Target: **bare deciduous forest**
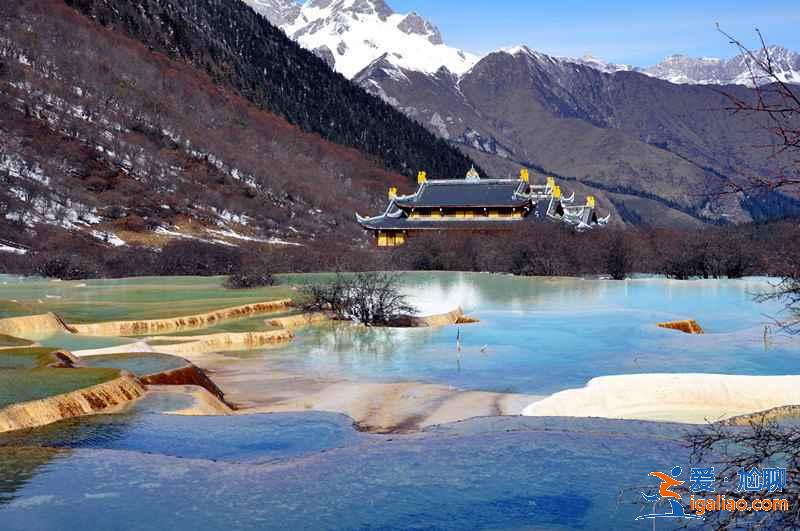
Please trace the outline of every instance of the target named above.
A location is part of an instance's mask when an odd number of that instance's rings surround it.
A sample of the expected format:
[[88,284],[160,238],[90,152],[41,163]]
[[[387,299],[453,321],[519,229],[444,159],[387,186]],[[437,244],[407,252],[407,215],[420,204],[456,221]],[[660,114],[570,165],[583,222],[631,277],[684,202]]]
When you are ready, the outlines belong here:
[[[771,224],[705,228],[701,230],[645,230],[623,228],[581,233],[557,225],[543,224],[526,224],[506,233],[479,234],[465,233],[434,234],[412,238],[406,246],[390,250],[378,249],[369,244],[354,246],[333,240],[321,240],[310,246],[246,245],[236,248],[189,240],[174,241],[160,250],[118,248],[102,251],[99,243],[84,240],[82,247],[58,251],[50,247],[26,256],[0,254],[0,268],[12,272],[62,276],[63,267],[75,267],[79,272],[66,277],[127,276],[132,274],[195,275],[225,275],[247,268],[262,268],[274,273],[294,272],[388,270],[434,270],[479,271],[545,276],[607,275],[621,279],[633,273],[663,274],[676,279],[703,278],[736,278],[752,275],[788,276],[796,266],[800,247],[800,229],[795,222],[780,222]],[[70,238],[70,245],[81,245],[79,241]]]

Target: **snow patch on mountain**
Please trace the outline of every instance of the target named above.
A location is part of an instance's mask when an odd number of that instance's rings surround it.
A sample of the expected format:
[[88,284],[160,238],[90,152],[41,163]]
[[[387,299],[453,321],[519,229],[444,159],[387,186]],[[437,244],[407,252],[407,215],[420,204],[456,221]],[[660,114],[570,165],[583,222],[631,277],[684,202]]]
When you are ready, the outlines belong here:
[[585,55],[579,58],[574,58],[560,57],[562,61],[583,65],[605,73],[611,74],[616,72],[625,71],[635,71],[639,70],[631,65],[612,63],[596,57],[589,53],[586,53]]
[[555,58],[541,52],[536,51],[525,45],[517,45],[515,46],[501,48],[497,51],[500,53],[505,53],[514,56],[526,56],[532,58],[536,58],[550,60],[555,60]]
[[28,250],[18,247],[11,246],[0,243],[0,252],[22,255],[27,254]]
[[514,56],[524,56],[532,59],[538,62],[563,65],[566,64],[573,64],[585,66],[604,73],[611,74],[622,71],[638,71],[639,69],[630,65],[607,62],[588,53],[579,58],[563,57],[557,57],[533,50],[525,45],[517,45],[515,46],[502,48],[497,52],[508,54]]
[[90,232],[92,236],[96,239],[109,244],[115,247],[119,247],[127,245],[127,243],[112,232],[108,232],[95,230],[91,230]]
[[446,140],[450,140],[450,135],[446,123],[439,113],[434,112],[430,119],[430,123],[437,132],[440,137]]

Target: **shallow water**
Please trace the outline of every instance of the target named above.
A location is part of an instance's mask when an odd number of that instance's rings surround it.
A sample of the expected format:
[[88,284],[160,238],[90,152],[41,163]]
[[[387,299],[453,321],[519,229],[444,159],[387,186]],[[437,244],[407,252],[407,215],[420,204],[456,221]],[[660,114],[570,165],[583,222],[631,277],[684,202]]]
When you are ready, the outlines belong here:
[[40,433],[16,438],[15,444],[35,445],[48,441],[60,449],[43,455],[26,448],[0,447],[0,477],[11,478],[0,491],[0,516],[4,529],[80,529],[88,524],[97,529],[287,529],[420,529],[641,528],[633,519],[644,508],[636,501],[636,489],[647,484],[646,473],[686,462],[685,450],[666,436],[676,434],[674,427],[655,424],[602,421],[562,421],[558,419],[483,419],[413,436],[398,437],[372,436],[355,433],[346,418],[332,414],[309,413],[201,419],[178,419],[156,415],[130,415],[79,423],[64,423]]
[[169,355],[149,353],[132,353],[128,354],[115,354],[86,357],[81,360],[82,363],[90,367],[97,367],[114,368],[126,370],[137,376],[146,376],[164,372],[179,368],[188,366],[189,362],[179,357]]
[[[320,326],[299,330],[294,342],[282,348],[263,351],[265,370],[277,369],[313,375],[389,381],[408,380],[450,384],[461,388],[543,394],[585,385],[592,378],[605,375],[662,372],[691,372],[768,375],[800,374],[800,342],[775,337],[765,350],[764,327],[781,309],[777,303],[759,304],[752,301],[753,294],[771,288],[767,279],[675,281],[663,279],[642,279],[623,282],[573,279],[537,279],[481,274],[413,274],[403,277],[410,299],[425,313],[441,312],[461,305],[466,312],[481,319],[480,324],[434,329],[365,329],[348,325]],[[707,332],[704,336],[692,336],[656,327],[657,322],[695,318]],[[456,338],[459,333],[462,345],[460,355],[456,349]]]
[[59,332],[42,337],[35,338],[36,342],[43,346],[62,349],[69,351],[106,348],[135,343],[135,339],[110,337],[97,337],[77,335],[64,332]]
[[[656,372],[695,372],[768,375],[800,374],[800,346],[797,341],[773,340],[769,351],[764,348],[764,326],[771,322],[768,316],[781,316],[779,303],[757,304],[752,295],[770,287],[767,279],[676,281],[646,278],[621,282],[598,280],[523,278],[500,275],[444,273],[410,273],[402,277],[412,302],[425,314],[447,311],[459,305],[482,320],[480,324],[424,330],[367,330],[345,325],[314,327],[299,331],[292,345],[263,351],[265,370],[277,369],[306,374],[383,381],[419,381],[450,384],[461,388],[543,394],[585,385],[591,378],[604,375]],[[221,287],[222,278],[155,278],[62,282],[0,276],[0,316],[18,313],[57,311],[69,321],[99,321],[187,314],[282,296],[297,296],[288,284],[310,282],[323,276],[282,276],[282,286],[255,290],[228,290]],[[131,341],[117,338],[91,338],[59,334],[39,340],[43,345],[74,350],[115,346]],[[689,336],[655,327],[659,321],[694,318],[706,329],[706,336]],[[267,328],[261,316],[222,323],[202,333]],[[456,334],[461,336],[462,352],[456,352]]]
[[346,446],[358,441],[371,439],[355,431],[349,418],[341,415],[313,412],[298,414],[254,415],[211,417],[198,417],[156,414],[159,408],[171,409],[182,406],[181,397],[176,400],[163,401],[157,397],[145,399],[124,413],[75,419],[20,433],[0,434],[0,446],[45,446],[59,448],[101,449],[142,452],[189,459],[199,459],[237,463],[269,463],[303,456]]

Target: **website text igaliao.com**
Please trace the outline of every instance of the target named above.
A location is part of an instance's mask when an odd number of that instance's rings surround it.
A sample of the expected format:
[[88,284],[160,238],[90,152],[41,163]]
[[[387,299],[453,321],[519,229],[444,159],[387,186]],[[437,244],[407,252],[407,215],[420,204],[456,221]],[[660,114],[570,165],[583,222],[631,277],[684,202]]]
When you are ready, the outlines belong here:
[[740,512],[788,512],[790,505],[788,499],[784,498],[755,498],[751,500],[743,498],[728,497],[724,495],[717,495],[716,497],[704,498],[695,498],[695,496],[691,496],[690,503],[690,510],[699,516],[702,516],[708,512],[726,511],[731,512],[737,511]]

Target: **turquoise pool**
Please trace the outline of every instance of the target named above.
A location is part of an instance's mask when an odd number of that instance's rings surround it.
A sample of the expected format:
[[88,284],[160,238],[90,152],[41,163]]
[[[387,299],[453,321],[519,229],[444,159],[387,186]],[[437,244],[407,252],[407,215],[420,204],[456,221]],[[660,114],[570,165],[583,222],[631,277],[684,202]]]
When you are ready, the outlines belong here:
[[[313,375],[389,381],[408,380],[451,384],[461,388],[543,394],[585,385],[592,378],[604,375],[663,372],[695,372],[766,375],[800,374],[800,341],[773,335],[765,348],[763,327],[782,310],[778,304],[757,304],[752,294],[771,288],[767,279],[676,281],[650,278],[620,282],[600,280],[524,278],[482,274],[413,274],[404,276],[405,287],[412,301],[429,314],[462,306],[468,314],[482,319],[480,324],[434,329],[367,329],[343,325],[314,327],[300,330],[293,344],[262,352],[265,370],[277,369]],[[656,327],[658,322],[694,318],[705,328],[707,335],[692,336]],[[462,352],[456,352],[456,334],[461,336]]]
[[71,351],[90,349],[99,349],[119,346],[134,343],[134,339],[110,337],[98,337],[84,336],[63,332],[59,332],[45,337],[36,338],[37,343],[44,346]]
[[164,372],[179,368],[188,366],[189,362],[179,357],[170,355],[149,353],[132,353],[128,354],[118,354],[95,356],[82,358],[81,362],[89,367],[108,368],[114,368],[126,370],[137,376],[146,376]]

